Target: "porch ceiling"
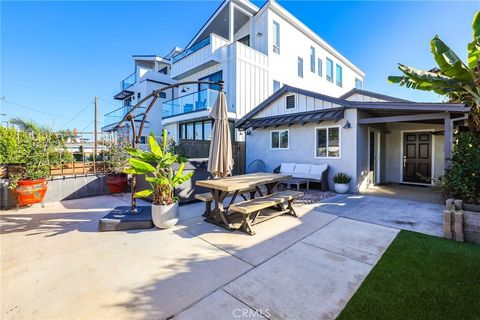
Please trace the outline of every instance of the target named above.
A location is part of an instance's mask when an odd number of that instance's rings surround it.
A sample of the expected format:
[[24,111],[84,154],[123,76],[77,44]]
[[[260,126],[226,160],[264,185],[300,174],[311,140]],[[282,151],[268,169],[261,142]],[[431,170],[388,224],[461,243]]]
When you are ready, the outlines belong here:
[[398,122],[413,122],[437,124],[443,124],[445,115],[449,113],[451,119],[463,117],[466,113],[457,111],[451,112],[439,109],[435,111],[429,110],[420,110],[416,109],[406,110],[390,109],[386,108],[382,109],[369,109],[357,108],[363,112],[364,117],[359,120],[359,124],[377,123]]

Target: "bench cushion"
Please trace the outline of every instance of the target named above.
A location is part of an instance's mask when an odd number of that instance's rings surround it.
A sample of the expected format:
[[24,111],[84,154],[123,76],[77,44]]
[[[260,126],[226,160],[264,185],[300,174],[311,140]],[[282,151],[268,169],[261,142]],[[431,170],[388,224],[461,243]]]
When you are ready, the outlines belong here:
[[327,171],[328,166],[327,164],[324,164],[320,165],[312,165],[310,170],[310,174],[319,176],[320,179],[322,175],[322,174],[326,169]]
[[296,164],[295,167],[294,174],[309,174],[312,165],[310,164]]
[[249,214],[264,209],[268,208],[275,205],[283,203],[287,201],[295,199],[304,195],[302,192],[290,190],[284,190],[286,191],[279,192],[269,195],[262,197],[255,198],[255,199],[233,204],[230,206],[229,210],[245,214]]
[[281,173],[285,173],[290,174],[294,172],[295,167],[295,163],[281,163],[280,172]]

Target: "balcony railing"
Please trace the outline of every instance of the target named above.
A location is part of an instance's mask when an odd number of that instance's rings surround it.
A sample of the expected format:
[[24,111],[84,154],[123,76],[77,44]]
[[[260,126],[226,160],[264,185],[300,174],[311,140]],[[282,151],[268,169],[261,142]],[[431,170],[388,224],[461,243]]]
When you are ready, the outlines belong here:
[[196,44],[187,49],[186,49],[179,54],[173,57],[172,61],[175,63],[186,57],[191,54],[209,45],[211,41],[210,42],[211,38],[209,35],[208,37],[202,40]]
[[163,102],[162,107],[162,114],[163,118],[170,117],[191,112],[209,109],[212,107],[216,100],[218,95],[218,91],[213,89],[208,88],[203,90],[186,95],[178,98]]
[[[104,126],[108,126],[111,125],[116,124],[121,121],[126,114],[132,109],[132,105],[128,105],[119,108],[108,113],[104,115]],[[135,112],[138,114],[135,117],[136,119],[142,115],[145,108],[146,107],[138,107]]]
[[133,73],[123,80],[121,82],[121,90],[125,90],[127,89],[134,84],[135,84],[136,80],[136,72]]

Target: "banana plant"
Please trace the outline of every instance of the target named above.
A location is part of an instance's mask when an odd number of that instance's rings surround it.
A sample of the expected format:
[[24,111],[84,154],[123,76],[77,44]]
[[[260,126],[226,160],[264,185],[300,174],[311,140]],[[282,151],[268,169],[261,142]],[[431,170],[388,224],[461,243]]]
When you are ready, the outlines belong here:
[[[142,198],[148,197],[152,195],[153,203],[159,205],[169,205],[179,201],[174,195],[175,187],[192,178],[193,172],[185,174],[183,172],[186,160],[185,158],[170,151],[168,145],[168,135],[166,130],[163,130],[162,141],[161,146],[157,141],[153,132],[148,136],[149,151],[145,151],[133,148],[125,148],[131,157],[128,161],[130,166],[124,170],[124,173],[144,175],[146,180],[150,185],[150,189],[143,190],[135,193],[135,197]],[[178,170],[174,171],[172,167],[175,164],[179,164]]]
[[446,96],[449,102],[458,103],[464,103],[470,106],[471,110],[469,120],[471,127],[480,132],[480,11],[475,14],[472,25],[473,31],[473,41],[468,44],[468,64],[464,63],[453,50],[446,45],[437,35],[431,41],[431,50],[438,67],[430,70],[423,70],[401,64],[398,65],[399,70],[404,74],[400,76],[392,76],[388,77],[389,81],[406,87],[419,90],[430,91]]

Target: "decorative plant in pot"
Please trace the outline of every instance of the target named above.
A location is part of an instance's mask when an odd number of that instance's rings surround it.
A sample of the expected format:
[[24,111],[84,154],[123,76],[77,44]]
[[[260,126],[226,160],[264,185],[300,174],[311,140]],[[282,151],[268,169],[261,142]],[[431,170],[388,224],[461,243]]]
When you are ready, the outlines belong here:
[[333,179],[335,192],[340,194],[347,193],[349,190],[349,184],[351,180],[351,176],[345,173],[339,172],[334,175]]
[[108,157],[108,161],[106,163],[106,167],[107,175],[106,182],[110,193],[124,193],[128,185],[128,178],[124,171],[128,166],[130,164],[128,163],[129,155],[126,149],[130,143],[124,138],[120,138],[117,142],[112,145],[109,151]]
[[[178,199],[174,194],[175,187],[190,179],[194,173],[183,174],[186,159],[169,151],[167,130],[163,130],[162,141],[161,146],[157,142],[153,131],[148,138],[148,143],[151,151],[143,151],[138,149],[128,148],[125,150],[132,156],[128,161],[130,165],[124,172],[128,174],[141,174],[145,175],[145,179],[150,185],[150,189],[143,190],[135,193],[135,196],[141,198],[152,196],[152,218],[154,225],[160,228],[168,228],[174,225],[178,222],[179,209],[178,208]],[[179,164],[178,170],[174,171],[172,166]]]

